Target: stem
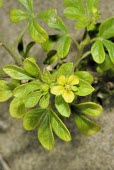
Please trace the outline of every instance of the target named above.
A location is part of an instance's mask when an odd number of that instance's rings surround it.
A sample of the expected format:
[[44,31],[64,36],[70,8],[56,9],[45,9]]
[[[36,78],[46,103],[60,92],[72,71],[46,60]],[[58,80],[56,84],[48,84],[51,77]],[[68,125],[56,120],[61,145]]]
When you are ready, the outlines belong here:
[[17,65],[20,65],[21,63],[21,59],[18,57],[17,56],[14,52],[11,47],[10,47],[2,40],[0,40],[0,45],[2,45],[9,53],[14,60]]
[[14,42],[12,46],[12,49],[16,49],[18,45],[22,38],[22,37],[27,29],[29,25],[27,24],[24,28],[19,34],[17,38]]

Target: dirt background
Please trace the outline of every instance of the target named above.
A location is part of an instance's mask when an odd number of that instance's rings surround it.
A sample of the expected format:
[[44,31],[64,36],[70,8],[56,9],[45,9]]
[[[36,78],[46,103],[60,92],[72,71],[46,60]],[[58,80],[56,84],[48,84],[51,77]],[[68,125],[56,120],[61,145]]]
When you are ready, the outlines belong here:
[[[100,117],[95,120],[102,126],[102,130],[96,134],[91,137],[87,137],[79,133],[76,128],[72,120],[68,125],[72,135],[72,141],[68,143],[62,141],[56,137],[55,142],[55,149],[52,151],[48,151],[43,148],[40,144],[37,139],[37,130],[33,131],[25,131],[22,126],[22,121],[11,118],[8,111],[9,102],[4,103],[0,103],[0,170],[61,170],[113,170],[114,168],[114,109],[112,108],[105,109]],[[11,24],[9,20],[9,13],[10,9],[20,7],[22,6],[16,0],[8,1],[5,0],[5,6],[0,9],[0,37],[3,38],[6,42],[11,44],[15,39],[20,30],[21,30],[23,26],[20,22],[17,26],[15,24]],[[36,11],[41,11],[45,9],[54,8],[58,8],[58,13],[64,20],[68,24],[70,32],[72,32],[72,36],[75,36],[76,38],[80,38],[80,31],[75,31],[73,22],[72,22],[63,17],[62,12],[63,6],[61,0],[49,0],[34,0],[35,6]],[[100,0],[99,7],[101,10],[101,20],[103,20],[114,15],[114,1],[112,0],[104,1],[106,0]],[[9,54],[0,46],[0,67],[2,67],[6,64],[13,63],[13,61]],[[41,49],[39,45],[35,45],[32,51],[37,58],[40,65],[42,66],[42,62],[45,56]],[[25,36],[25,44],[30,38]]]

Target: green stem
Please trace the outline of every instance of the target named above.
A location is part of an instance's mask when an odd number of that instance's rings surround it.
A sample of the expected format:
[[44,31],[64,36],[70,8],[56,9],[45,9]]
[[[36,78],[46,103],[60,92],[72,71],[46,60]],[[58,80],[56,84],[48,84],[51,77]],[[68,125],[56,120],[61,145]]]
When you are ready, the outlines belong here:
[[0,45],[2,45],[9,53],[14,60],[17,65],[20,65],[21,64],[21,60],[14,52],[11,47],[10,47],[2,40],[0,40]]
[[12,49],[16,49],[18,45],[22,38],[22,37],[27,29],[29,25],[27,24],[19,34],[17,38],[14,42],[12,46]]

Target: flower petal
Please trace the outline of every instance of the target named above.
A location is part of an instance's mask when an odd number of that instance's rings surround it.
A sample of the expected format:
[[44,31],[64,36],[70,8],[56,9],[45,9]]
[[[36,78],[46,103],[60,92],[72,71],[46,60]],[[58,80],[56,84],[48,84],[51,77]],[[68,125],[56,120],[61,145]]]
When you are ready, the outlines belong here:
[[63,75],[62,75],[57,79],[57,83],[61,85],[65,85],[66,83],[66,77]]
[[62,96],[67,103],[70,103],[74,100],[75,96],[73,92],[69,90],[64,90],[63,94],[62,95]]
[[75,75],[71,75],[70,77],[69,75],[68,82],[66,82],[70,85],[75,85],[79,83],[79,78]]
[[63,93],[64,89],[64,87],[62,86],[53,86],[51,89],[51,93],[55,95],[61,95]]

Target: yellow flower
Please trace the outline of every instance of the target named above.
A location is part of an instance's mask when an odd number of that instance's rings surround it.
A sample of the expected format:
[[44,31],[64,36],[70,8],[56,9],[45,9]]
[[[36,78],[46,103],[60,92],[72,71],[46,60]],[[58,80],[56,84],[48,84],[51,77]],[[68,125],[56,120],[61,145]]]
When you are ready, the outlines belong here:
[[74,99],[75,97],[75,93],[74,95],[73,91],[77,91],[77,89],[76,85],[79,84],[79,79],[76,75],[72,75],[68,77],[65,77],[64,75],[60,75],[62,76],[58,77],[57,81],[57,85],[52,87],[51,89],[51,93],[57,96],[59,95],[63,95],[62,96],[67,103],[71,103]]

